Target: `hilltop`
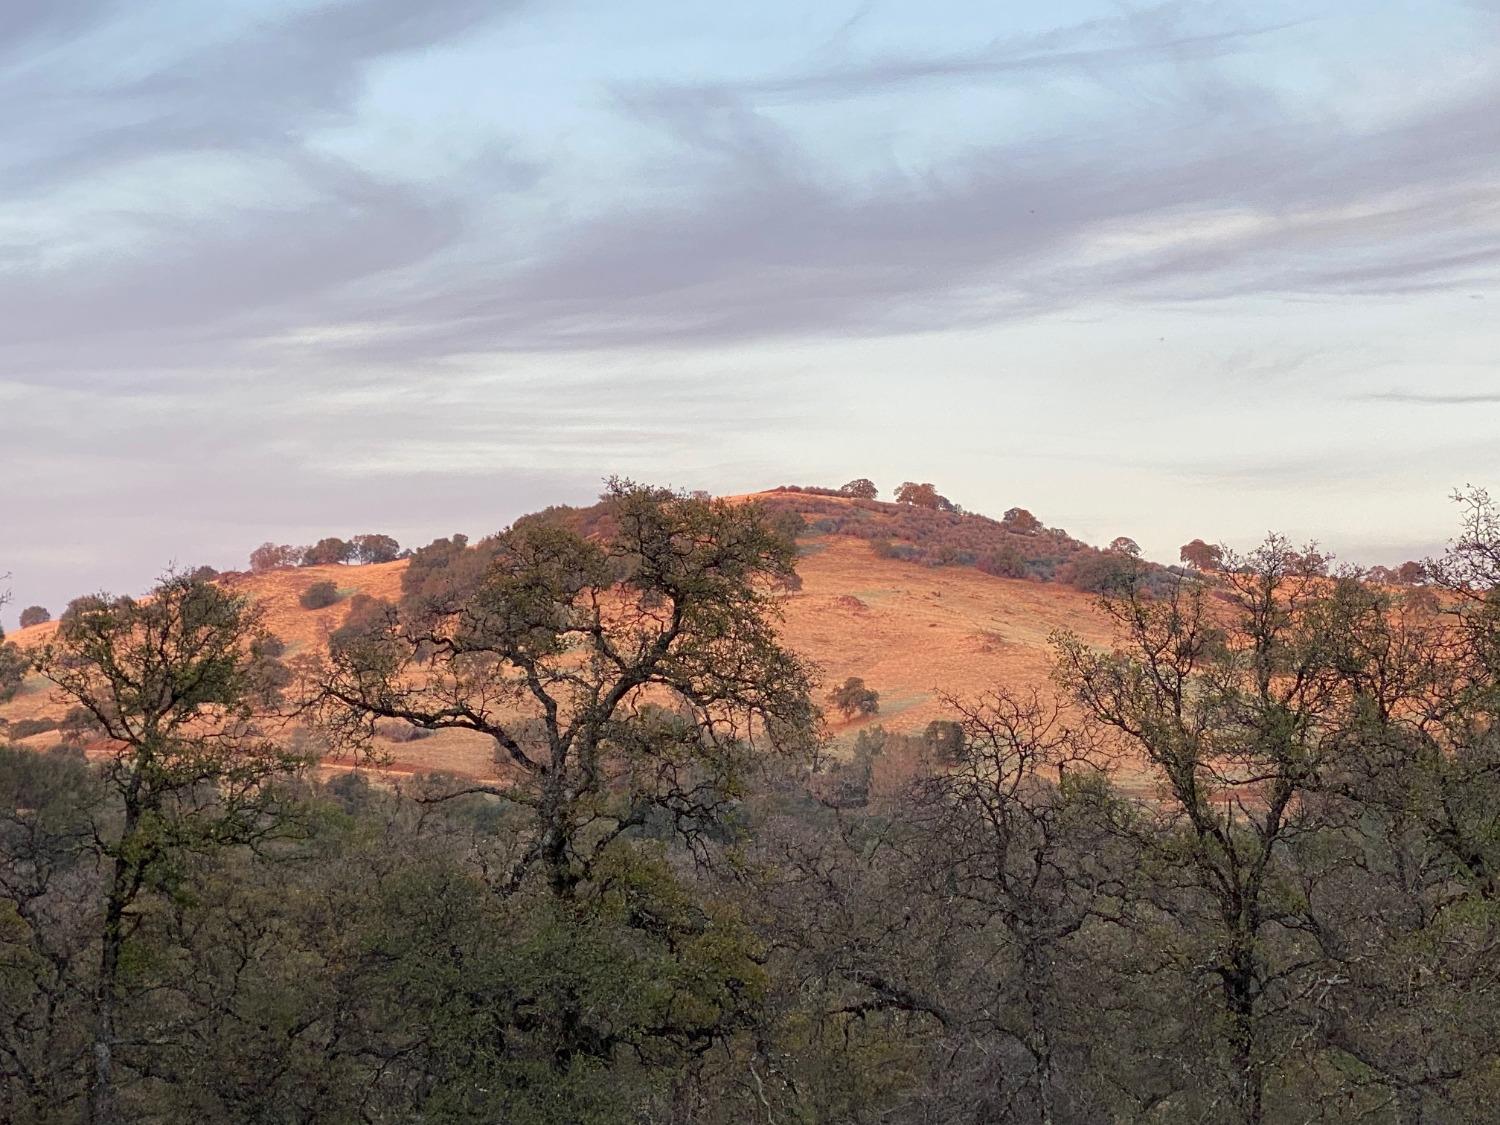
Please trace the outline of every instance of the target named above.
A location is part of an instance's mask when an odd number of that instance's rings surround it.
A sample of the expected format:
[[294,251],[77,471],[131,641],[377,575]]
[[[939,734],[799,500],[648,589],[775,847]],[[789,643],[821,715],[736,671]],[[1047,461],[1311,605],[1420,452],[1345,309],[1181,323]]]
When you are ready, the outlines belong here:
[[[829,707],[828,728],[844,744],[866,726],[914,733],[946,715],[940,693],[973,696],[998,685],[1048,687],[1050,634],[1060,629],[1072,629],[1096,644],[1109,639],[1092,594],[1060,579],[1106,555],[1055,530],[1029,526],[1024,531],[984,516],[801,490],[780,489],[731,498],[759,502],[787,516],[798,530],[800,586],[785,594],[783,634],[790,646],[818,666],[823,704],[831,687],[855,675],[880,694],[878,713],[849,719]],[[424,565],[425,548],[413,558],[374,564],[285,567],[258,573],[227,573],[218,580],[245,593],[264,608],[268,627],[286,643],[288,657],[319,651],[349,616],[356,594],[392,601],[400,599],[407,569]],[[485,740],[456,731],[384,746],[396,772],[447,771],[477,776],[489,774],[491,748]],[[62,718],[62,708],[35,675],[0,713],[15,734]],[[585,533],[598,530],[599,508],[558,508],[524,518],[564,522]],[[340,601],[322,609],[303,609],[298,599],[316,582],[335,583]],[[25,648],[43,642],[58,626],[53,622],[14,632],[10,638]],[[61,738],[50,728],[17,740],[41,749]],[[1023,577],[1002,575],[997,559]]]

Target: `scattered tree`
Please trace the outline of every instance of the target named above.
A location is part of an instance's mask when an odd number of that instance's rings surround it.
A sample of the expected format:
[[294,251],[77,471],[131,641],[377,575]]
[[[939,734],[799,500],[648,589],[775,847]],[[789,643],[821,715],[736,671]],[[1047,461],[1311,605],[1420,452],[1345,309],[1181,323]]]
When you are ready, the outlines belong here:
[[341,564],[349,562],[354,556],[355,548],[352,543],[336,537],[325,537],[306,550],[302,557],[301,565],[307,567]]
[[250,553],[249,562],[252,572],[259,573],[281,568],[299,565],[307,548],[266,542]]
[[1180,548],[1180,561],[1201,571],[1215,571],[1221,567],[1224,553],[1222,547],[1208,544],[1201,539],[1195,539]]
[[947,498],[938,493],[934,485],[929,482],[919,483],[907,481],[896,490],[895,499],[897,503],[942,511],[953,511],[956,507]]
[[878,488],[869,478],[857,478],[842,485],[839,490],[840,495],[863,499],[875,499],[878,495]]
[[20,627],[26,628],[45,623],[51,621],[51,614],[44,606],[34,605],[22,610],[19,619]]
[[[6,641],[3,629],[0,629],[0,702],[5,702],[15,697],[22,686],[31,662],[29,657],[14,643]],[[5,597],[0,594],[0,606],[4,605]]]
[[1395,571],[1395,578],[1398,583],[1406,585],[1420,585],[1427,579],[1427,569],[1423,563],[1410,560],[1401,564]]
[[1131,538],[1127,536],[1119,536],[1111,542],[1108,549],[1111,553],[1127,555],[1133,557],[1139,557],[1141,553],[1139,545]]
[[399,557],[401,549],[399,542],[393,537],[383,534],[366,534],[355,536],[350,542],[353,558],[358,562],[366,564],[384,563],[393,561]]
[[286,820],[274,783],[293,775],[305,762],[267,737],[254,722],[256,710],[270,702],[251,647],[265,632],[249,601],[186,576],[168,576],[146,600],[99,597],[65,623],[38,656],[38,667],[68,701],[86,711],[111,742],[110,759],[99,775],[119,815],[96,826],[92,846],[108,868],[97,940],[99,964],[93,996],[87,1119],[100,1125],[121,1120],[118,1092],[122,1065],[129,1069],[138,1045],[121,1041],[116,1022],[134,972],[129,953],[144,898],[169,900],[180,880],[184,856],[269,839]]
[[1004,513],[1001,522],[1006,529],[1016,533],[1030,535],[1039,532],[1043,526],[1040,520],[1028,510],[1020,507],[1013,507]]
[[831,694],[831,702],[847,719],[859,715],[872,715],[879,712],[879,692],[867,687],[862,678],[851,676]]

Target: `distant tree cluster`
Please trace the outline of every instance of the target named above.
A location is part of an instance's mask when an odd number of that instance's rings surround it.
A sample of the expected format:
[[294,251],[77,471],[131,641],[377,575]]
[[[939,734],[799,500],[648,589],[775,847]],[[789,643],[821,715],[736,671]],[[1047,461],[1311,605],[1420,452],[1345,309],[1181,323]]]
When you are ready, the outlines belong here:
[[1425,564],[1415,561],[1407,561],[1394,568],[1376,565],[1368,570],[1367,577],[1372,581],[1388,585],[1403,586],[1420,586],[1428,580],[1428,572]]
[[296,546],[266,542],[251,552],[249,561],[251,572],[260,573],[290,566],[322,566],[353,563],[370,564],[390,562],[402,557],[402,550],[398,540],[386,534],[373,533],[354,536],[347,540],[336,537],[326,537],[311,546]]

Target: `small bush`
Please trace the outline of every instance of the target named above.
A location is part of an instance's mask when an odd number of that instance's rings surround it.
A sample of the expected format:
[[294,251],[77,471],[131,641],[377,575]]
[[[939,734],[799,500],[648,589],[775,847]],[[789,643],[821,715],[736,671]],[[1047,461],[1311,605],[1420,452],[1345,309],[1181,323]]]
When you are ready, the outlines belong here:
[[300,596],[299,603],[304,609],[315,610],[325,608],[334,604],[339,601],[338,589],[334,581],[324,581],[314,582]]
[[59,729],[58,721],[42,718],[17,720],[11,723],[8,729],[8,736],[14,739],[22,739]]
[[404,720],[380,720],[375,724],[374,731],[377,736],[396,743],[405,743],[425,739],[435,732],[416,726]]

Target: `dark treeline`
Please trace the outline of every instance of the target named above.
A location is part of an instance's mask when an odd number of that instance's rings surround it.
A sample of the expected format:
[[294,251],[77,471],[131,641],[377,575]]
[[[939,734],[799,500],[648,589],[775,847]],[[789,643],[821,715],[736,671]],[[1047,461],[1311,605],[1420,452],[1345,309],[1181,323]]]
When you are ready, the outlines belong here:
[[[194,575],[169,577],[149,600],[91,598],[33,658],[109,752],[0,752],[0,1121],[703,1123],[1486,1122],[1500,1097],[1500,743],[1500,525],[1482,493],[1467,497],[1463,532],[1420,592],[1325,573],[1324,560],[1275,538],[1210,572],[1111,584],[1102,602],[1117,631],[1109,652],[1057,636],[1055,695],[1008,690],[950,702],[952,717],[919,737],[867,733],[849,757],[822,746],[810,670],[777,639],[777,597],[792,575],[796,548],[773,512],[619,483],[606,496],[609,535],[586,537],[564,520],[532,517],[484,545],[427,553],[401,605],[366,604],[321,658],[290,662],[243,596]],[[312,776],[318,754],[364,762],[377,724],[470,731],[493,741],[498,781],[429,777],[395,785],[374,771]]]

